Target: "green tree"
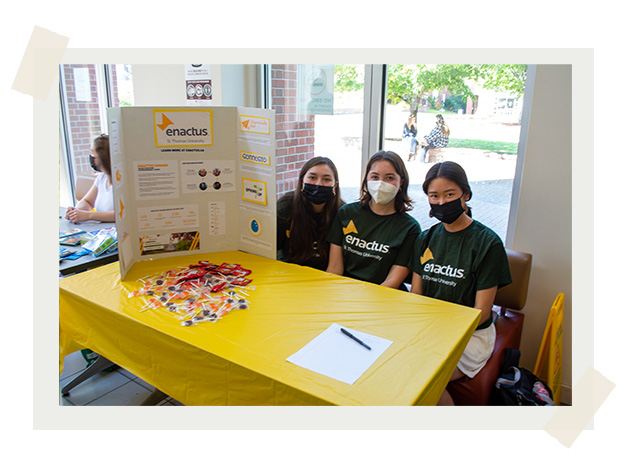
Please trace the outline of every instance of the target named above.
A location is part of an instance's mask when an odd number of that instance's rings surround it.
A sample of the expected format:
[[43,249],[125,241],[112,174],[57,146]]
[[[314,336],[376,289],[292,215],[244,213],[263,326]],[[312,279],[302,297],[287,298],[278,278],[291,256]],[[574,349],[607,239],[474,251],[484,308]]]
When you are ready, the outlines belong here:
[[335,65],[335,74],[334,91],[339,93],[356,91],[362,89],[364,85],[364,76],[359,72],[360,68],[357,68],[357,65]]
[[[526,65],[461,64],[422,65],[418,64],[402,65],[388,65],[387,88],[387,98],[393,103],[405,102],[409,107],[411,112],[416,112],[423,98],[433,91],[446,91],[454,95],[475,99],[470,85],[478,84],[485,88],[500,91],[508,91],[517,97],[523,95],[526,76]],[[354,91],[363,88],[363,80],[359,75],[355,65],[335,65],[335,88],[336,92]]]
[[518,98],[522,96],[524,92],[527,73],[527,65],[513,64],[501,64],[497,65],[491,64],[485,64],[481,65],[470,65],[476,68],[476,73],[480,83],[484,88],[499,91],[509,91],[513,96]]

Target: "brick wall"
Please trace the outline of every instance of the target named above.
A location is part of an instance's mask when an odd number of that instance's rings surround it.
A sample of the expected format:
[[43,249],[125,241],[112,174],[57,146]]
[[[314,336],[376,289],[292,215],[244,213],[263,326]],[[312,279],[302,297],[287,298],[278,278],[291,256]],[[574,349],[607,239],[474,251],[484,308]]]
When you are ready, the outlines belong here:
[[[96,77],[96,70],[94,65],[64,65],[63,68],[67,108],[66,107],[70,138],[70,149],[74,162],[74,175],[93,175],[93,171],[89,163],[89,155],[92,142],[95,137],[102,133],[102,125],[100,119],[100,101],[106,102],[106,97],[99,98]],[[78,68],[88,68],[90,92],[90,100],[78,100],[74,70]],[[115,66],[111,66],[112,95],[114,96],[114,106],[119,106],[116,71]]]
[[300,169],[306,161],[314,156],[315,130],[315,119],[314,115],[309,116],[299,115],[297,107],[298,71],[297,65],[271,65],[271,84],[272,106],[276,113],[276,158],[277,196],[279,197],[286,192],[291,191],[295,188]]
[[474,101],[470,98],[468,96],[466,104],[465,114],[469,115],[473,115],[476,111],[478,104],[478,96],[476,96],[476,101]]

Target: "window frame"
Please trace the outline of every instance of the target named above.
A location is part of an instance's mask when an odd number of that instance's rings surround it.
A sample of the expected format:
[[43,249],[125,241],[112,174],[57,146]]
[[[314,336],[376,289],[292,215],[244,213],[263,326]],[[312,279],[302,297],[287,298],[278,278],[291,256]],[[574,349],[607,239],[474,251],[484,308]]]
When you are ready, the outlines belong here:
[[[65,91],[66,85],[63,67],[71,64],[63,63],[59,65],[59,115],[60,123],[59,127],[60,135],[60,205],[76,205],[75,188],[77,176],[74,164],[74,156],[68,111],[69,105]],[[117,65],[105,64],[94,64],[90,63],[85,65],[94,67],[96,75],[97,97],[101,132],[108,134],[108,123],[106,109],[111,107],[114,100],[113,95],[114,87],[112,75],[112,67]]]

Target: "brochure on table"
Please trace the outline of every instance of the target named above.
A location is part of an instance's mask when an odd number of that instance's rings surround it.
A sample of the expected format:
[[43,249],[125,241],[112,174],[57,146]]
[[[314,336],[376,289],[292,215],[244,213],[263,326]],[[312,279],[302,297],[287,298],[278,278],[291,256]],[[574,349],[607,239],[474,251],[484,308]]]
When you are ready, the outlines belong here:
[[276,258],[276,187],[274,110],[235,107],[185,108],[163,107],[119,107],[108,109],[111,160],[120,268],[122,281],[136,262],[169,256],[239,250],[270,258]]

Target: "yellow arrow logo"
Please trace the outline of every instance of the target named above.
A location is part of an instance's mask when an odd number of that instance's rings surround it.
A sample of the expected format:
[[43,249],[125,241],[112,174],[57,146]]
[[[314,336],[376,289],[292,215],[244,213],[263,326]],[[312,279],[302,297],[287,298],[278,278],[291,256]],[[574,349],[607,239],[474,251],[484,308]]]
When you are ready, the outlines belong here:
[[157,125],[161,130],[164,130],[170,125],[174,123],[164,114],[162,114],[162,123]]
[[121,219],[123,215],[124,206],[122,202],[121,197],[119,200],[120,205],[120,209],[119,213]]
[[343,228],[343,232],[345,236],[346,235],[350,233],[358,233],[358,232],[352,219],[350,221],[347,227]]
[[429,260],[434,259],[434,257],[432,253],[428,247],[422,256],[421,255],[420,261],[422,265],[425,263]]

